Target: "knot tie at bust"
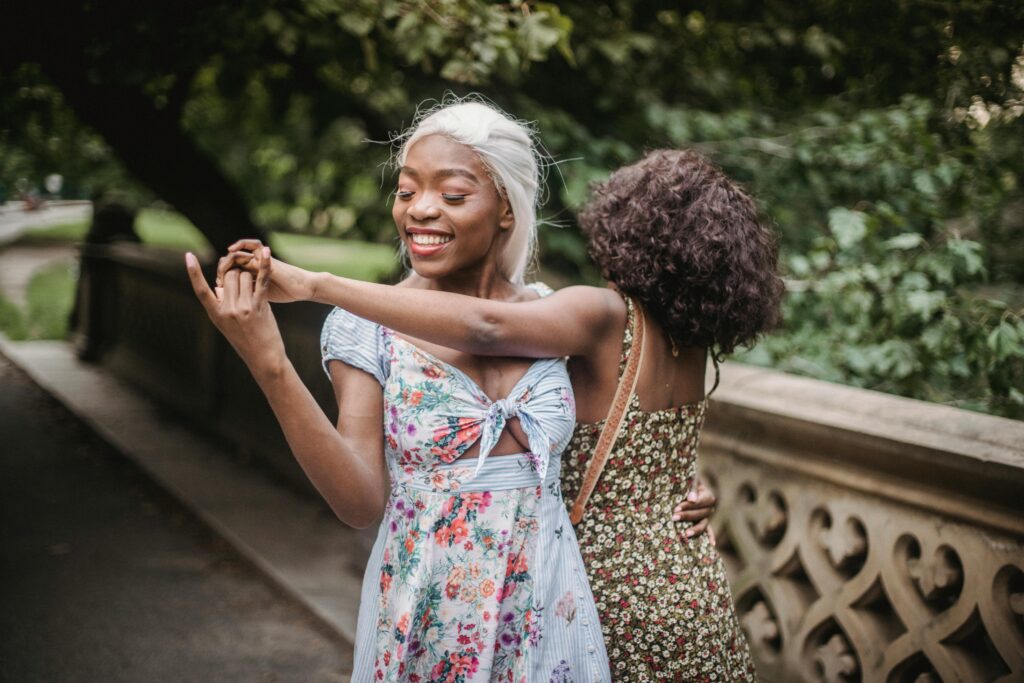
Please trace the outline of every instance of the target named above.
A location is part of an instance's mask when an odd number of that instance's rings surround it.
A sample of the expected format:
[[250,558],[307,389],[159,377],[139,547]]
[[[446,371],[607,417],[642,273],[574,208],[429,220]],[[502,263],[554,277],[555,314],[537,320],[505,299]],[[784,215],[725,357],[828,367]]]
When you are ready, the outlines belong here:
[[515,400],[511,398],[504,398],[493,402],[490,408],[491,413],[500,414],[505,420],[518,416],[520,408],[519,403]]

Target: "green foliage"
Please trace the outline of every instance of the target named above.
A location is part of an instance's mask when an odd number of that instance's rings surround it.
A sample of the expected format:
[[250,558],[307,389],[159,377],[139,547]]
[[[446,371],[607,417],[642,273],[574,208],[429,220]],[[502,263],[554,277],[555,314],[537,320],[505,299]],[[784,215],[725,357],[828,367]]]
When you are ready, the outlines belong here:
[[[241,191],[258,225],[278,231],[391,244],[389,149],[387,140],[409,123],[418,102],[475,89],[536,125],[547,148],[560,163],[550,177],[541,238],[545,269],[567,280],[595,280],[572,217],[593,182],[654,146],[689,146],[705,152],[753,191],[776,226],[793,291],[786,305],[786,326],[747,357],[806,374],[1020,417],[1021,310],[1024,305],[1024,55],[1024,5],[997,0],[864,2],[700,0],[680,5],[632,0],[492,3],[475,0],[403,1],[296,0],[292,2],[202,3],[167,10],[144,4],[110,12],[103,1],[70,8],[90,81],[143,92],[162,114],[173,117]],[[115,153],[73,118],[37,67],[24,65],[0,74],[0,186],[61,171],[79,191],[118,181]]]
[[980,297],[973,289],[986,277],[982,245],[950,233],[928,241],[916,232],[898,232],[905,227],[880,211],[863,212],[837,209],[831,214],[830,235],[819,238],[809,253],[791,256],[788,266],[793,277],[786,305],[784,333],[771,336],[746,356],[746,360],[839,382],[1016,417],[1024,416],[1024,315],[1003,302]]

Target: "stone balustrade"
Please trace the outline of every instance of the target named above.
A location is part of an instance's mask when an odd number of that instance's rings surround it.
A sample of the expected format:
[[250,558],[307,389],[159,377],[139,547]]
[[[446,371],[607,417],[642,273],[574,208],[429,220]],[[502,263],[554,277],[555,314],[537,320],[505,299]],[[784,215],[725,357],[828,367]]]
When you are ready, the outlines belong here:
[[[847,682],[1024,681],[1024,423],[729,363],[712,403],[701,447],[702,468],[721,499],[714,526],[743,625],[752,643],[762,680]],[[90,354],[204,427],[236,443],[244,453],[301,486],[309,486],[291,456],[266,403],[238,357],[210,324],[190,290],[179,254],[169,255],[128,244],[84,247],[77,337]],[[334,410],[328,382],[319,366],[318,331],[328,308],[311,303],[275,307],[289,354],[301,376],[330,415]]]
[[735,364],[726,366],[702,437],[701,456],[705,473],[721,499],[713,523],[745,631],[755,652],[761,677],[771,681],[910,681],[1024,681],[1024,423]]

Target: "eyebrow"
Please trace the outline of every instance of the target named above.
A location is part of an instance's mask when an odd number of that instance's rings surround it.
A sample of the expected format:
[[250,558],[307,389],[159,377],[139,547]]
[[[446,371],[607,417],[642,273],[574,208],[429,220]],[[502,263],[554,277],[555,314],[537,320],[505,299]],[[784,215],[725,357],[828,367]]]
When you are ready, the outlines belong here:
[[[477,184],[481,183],[477,176],[468,170],[455,168],[449,169],[440,169],[433,174],[439,178],[460,177],[467,179]],[[416,178],[420,177],[420,173],[411,167],[404,166],[399,169],[400,173],[406,174]]]

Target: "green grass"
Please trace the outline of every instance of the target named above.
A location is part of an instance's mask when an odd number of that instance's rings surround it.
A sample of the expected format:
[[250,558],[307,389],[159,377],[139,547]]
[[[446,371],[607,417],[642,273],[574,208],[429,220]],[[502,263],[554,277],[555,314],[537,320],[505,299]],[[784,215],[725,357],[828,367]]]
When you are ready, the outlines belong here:
[[[355,279],[374,280],[392,273],[396,262],[393,248],[386,245],[285,233],[273,233],[270,237],[270,246],[276,254],[294,264],[311,271],[325,271]],[[180,251],[193,251],[206,256],[212,256],[205,238],[187,219],[177,213],[153,209],[143,209],[136,220],[136,229],[144,244]],[[75,242],[83,240],[88,228],[87,222],[56,225],[31,232],[27,239],[34,241]]]
[[28,337],[36,339],[62,339],[68,336],[68,318],[73,304],[77,274],[75,265],[58,264],[37,272],[31,278],[26,293],[26,322]]
[[324,271],[338,275],[357,279],[375,281],[391,273],[394,269],[397,261],[393,250],[390,246],[372,243],[342,240],[294,234],[276,233],[270,236],[270,244],[273,251],[291,263],[308,270],[319,272]]
[[12,340],[37,339],[65,339],[68,333],[68,319],[73,303],[75,289],[76,267],[72,264],[56,264],[34,273],[26,289],[26,302],[23,308],[0,296],[0,330]]
[[[144,243],[154,246],[184,251],[203,251],[209,248],[205,238],[187,219],[177,213],[155,209],[142,209],[136,220],[136,231]],[[88,220],[74,223],[60,224],[32,231],[23,239],[34,242],[78,242],[83,240],[88,230]]]
[[78,222],[54,225],[43,228],[34,229],[27,235],[22,237],[20,241],[31,242],[78,242],[84,239],[88,226],[87,222]]
[[0,331],[13,340],[22,340],[27,338],[27,333],[24,316],[17,305],[0,295]]

